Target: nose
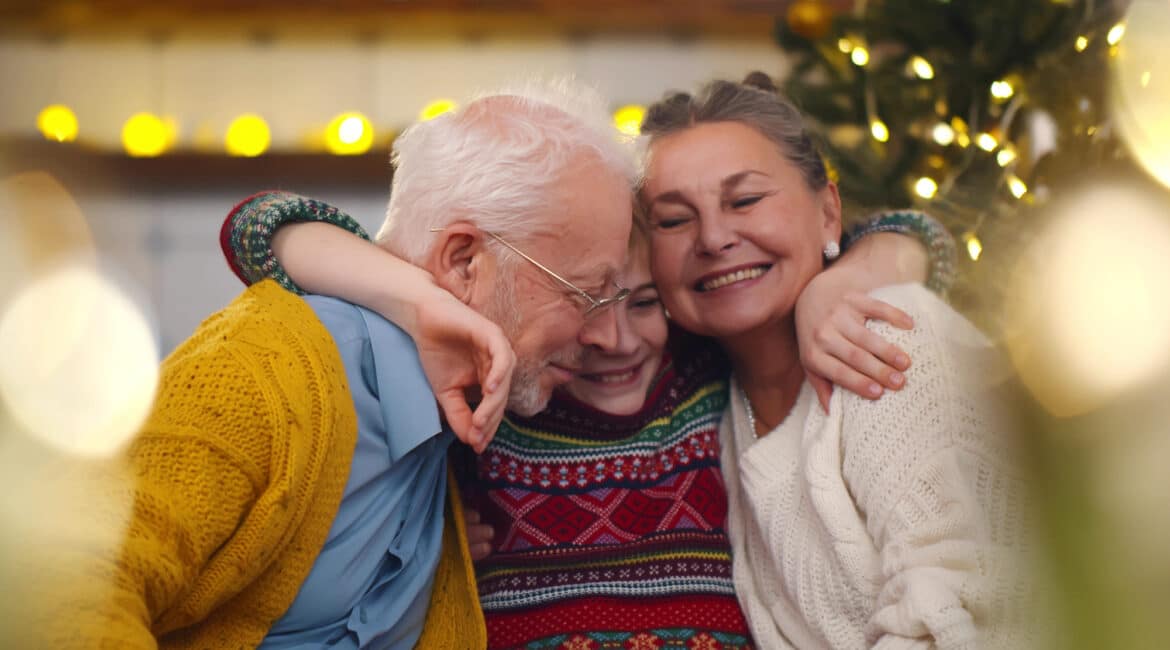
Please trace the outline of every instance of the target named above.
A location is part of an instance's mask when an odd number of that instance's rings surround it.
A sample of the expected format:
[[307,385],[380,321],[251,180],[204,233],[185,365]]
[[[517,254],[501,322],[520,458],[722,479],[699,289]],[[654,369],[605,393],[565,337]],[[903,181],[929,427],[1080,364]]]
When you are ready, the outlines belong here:
[[716,255],[733,247],[737,240],[736,234],[724,218],[703,216],[699,220],[699,230],[695,245],[697,254]]
[[608,352],[618,347],[623,336],[622,331],[623,327],[628,332],[628,323],[624,326],[619,324],[619,320],[626,320],[619,316],[618,312],[623,310],[624,305],[615,305],[598,310],[599,312],[586,320],[581,329],[577,340],[583,347],[600,349]]

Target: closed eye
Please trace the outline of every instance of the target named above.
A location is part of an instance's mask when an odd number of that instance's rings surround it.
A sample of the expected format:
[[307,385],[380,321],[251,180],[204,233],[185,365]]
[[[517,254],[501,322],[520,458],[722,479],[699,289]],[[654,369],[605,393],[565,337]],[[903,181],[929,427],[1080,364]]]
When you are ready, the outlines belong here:
[[751,206],[757,203],[764,198],[763,195],[752,195],[734,199],[730,204],[733,209],[743,209]]

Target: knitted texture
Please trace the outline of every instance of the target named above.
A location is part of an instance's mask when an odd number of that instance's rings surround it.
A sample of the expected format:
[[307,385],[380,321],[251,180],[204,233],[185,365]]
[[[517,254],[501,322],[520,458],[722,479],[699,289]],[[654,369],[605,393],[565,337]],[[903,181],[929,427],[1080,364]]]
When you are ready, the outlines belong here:
[[286,289],[295,293],[303,293],[279,264],[271,248],[273,233],[282,224],[301,221],[318,221],[333,224],[370,241],[369,236],[351,216],[328,204],[288,192],[272,190],[254,194],[235,206],[225,219],[220,232],[220,243],[224,256],[233,272],[247,285],[268,278],[273,279]]
[[726,403],[725,369],[715,350],[707,349],[679,367],[667,362],[642,412],[623,418],[599,412],[566,396],[557,396],[543,414],[530,418],[508,417],[474,468],[475,476],[465,483],[471,503],[496,530],[492,553],[477,565],[480,597],[486,620],[490,648],[742,648],[750,645],[746,623],[734,596],[728,540],[725,532],[726,494],[718,466],[718,421]]
[[998,378],[998,358],[982,335],[940,300],[916,284],[878,290],[872,295],[908,312],[916,323],[911,332],[872,322],[870,328],[908,353],[914,361],[904,388],[871,402],[841,390],[834,392],[827,416],[816,404],[815,392],[806,383],[792,411],[779,427],[757,441],[748,426],[742,394],[734,384],[732,404],[722,425],[736,588],[758,642],[768,648],[1032,648],[1036,641],[1029,630],[1028,581],[1022,554],[1029,538],[1024,507],[1027,491],[1006,444],[1011,434],[986,384]]
[[924,286],[945,299],[954,283],[956,275],[957,256],[955,240],[944,226],[925,212],[909,210],[876,212],[849,229],[843,237],[843,249],[847,248],[866,236],[878,232],[894,232],[917,238],[928,251],[928,275]]
[[[156,401],[147,422],[120,459],[85,464],[73,462],[68,472],[54,473],[80,496],[72,516],[96,530],[126,530],[105,545],[72,538],[31,558],[41,568],[27,647],[134,647],[237,648],[256,646],[291,604],[327,537],[345,488],[356,439],[356,419],[341,360],[330,335],[307,304],[269,281],[254,285],[205,323],[163,363]],[[482,647],[483,636],[463,545],[445,546],[427,627],[442,626],[437,638],[453,640],[446,647]],[[459,539],[452,523],[450,536]]]

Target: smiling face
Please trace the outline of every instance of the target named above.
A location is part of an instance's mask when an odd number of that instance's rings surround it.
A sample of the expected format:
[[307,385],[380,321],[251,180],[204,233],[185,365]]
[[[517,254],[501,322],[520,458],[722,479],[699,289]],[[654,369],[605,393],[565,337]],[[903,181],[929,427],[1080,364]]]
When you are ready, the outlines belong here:
[[840,204],[834,184],[812,191],[797,167],[784,156],[777,145],[749,126],[736,122],[707,122],[656,139],[651,149],[642,198],[646,205],[650,230],[652,272],[663,301],[678,324],[699,334],[721,338],[735,337],[775,325],[791,317],[798,295],[821,267],[824,244],[840,239]]
[[629,299],[613,308],[617,334],[615,338],[605,338],[605,344],[587,346],[580,373],[564,388],[571,396],[599,410],[616,415],[628,415],[640,410],[659,368],[667,338],[667,324],[656,289],[651,280],[646,241],[640,241],[631,250],[627,265],[619,277],[619,284],[633,289]]
[[[472,301],[473,306],[483,304],[483,313],[502,326],[517,356],[508,408],[524,415],[533,415],[544,408],[554,388],[571,380],[581,366],[586,348],[577,340],[586,321],[583,315],[589,305],[579,295],[530,262],[513,256],[510,262],[502,266],[495,282],[485,284],[482,296]],[[528,255],[596,298],[614,294],[614,276],[625,264],[632,209],[630,190],[624,179],[590,161],[566,176],[546,219],[555,234],[538,235],[525,242],[514,244]],[[590,318],[607,320],[611,306]]]

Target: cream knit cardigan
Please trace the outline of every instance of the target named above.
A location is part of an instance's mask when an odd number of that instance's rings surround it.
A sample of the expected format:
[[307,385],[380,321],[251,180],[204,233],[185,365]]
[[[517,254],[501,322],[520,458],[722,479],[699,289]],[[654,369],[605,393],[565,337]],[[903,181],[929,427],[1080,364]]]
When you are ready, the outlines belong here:
[[733,380],[730,407],[722,422],[723,468],[730,500],[729,531],[733,547],[735,588],[760,648],[991,648],[1032,647],[1025,606],[1030,581],[1017,562],[1026,538],[1023,484],[1005,445],[1003,412],[989,401],[987,387],[1002,375],[987,339],[947,305],[917,284],[880,289],[872,295],[908,312],[916,322],[911,332],[872,322],[869,326],[913,358],[905,387],[874,402],[835,389],[827,416],[819,406],[812,388],[806,382],[793,409],[779,427],[757,441],[748,425],[741,391]]

